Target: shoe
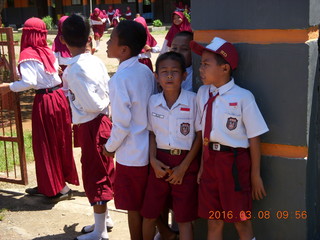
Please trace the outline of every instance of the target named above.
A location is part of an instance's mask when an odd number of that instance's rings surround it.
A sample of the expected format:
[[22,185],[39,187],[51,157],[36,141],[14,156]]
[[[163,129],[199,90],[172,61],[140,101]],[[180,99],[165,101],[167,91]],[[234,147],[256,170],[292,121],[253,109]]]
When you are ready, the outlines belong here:
[[106,227],[108,232],[111,232],[114,226],[114,225],[113,221],[109,215],[108,216],[106,220]]
[[71,200],[73,195],[72,192],[71,188],[67,193],[63,194],[59,193],[56,195],[52,197],[49,197],[49,202],[53,203],[57,203],[64,200]]
[[42,194],[38,191],[38,187],[33,187],[35,188],[28,188],[24,191],[28,194],[31,195],[44,195]]

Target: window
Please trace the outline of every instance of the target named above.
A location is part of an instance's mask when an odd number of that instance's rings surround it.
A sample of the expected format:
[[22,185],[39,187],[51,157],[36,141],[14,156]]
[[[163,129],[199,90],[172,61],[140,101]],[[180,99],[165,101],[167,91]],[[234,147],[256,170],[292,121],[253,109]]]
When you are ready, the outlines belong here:
[[8,0],[7,3],[8,7],[14,7],[14,0]]
[[35,0],[29,0],[28,2],[28,6],[35,6]]
[[82,5],[82,0],[72,0],[72,5]]

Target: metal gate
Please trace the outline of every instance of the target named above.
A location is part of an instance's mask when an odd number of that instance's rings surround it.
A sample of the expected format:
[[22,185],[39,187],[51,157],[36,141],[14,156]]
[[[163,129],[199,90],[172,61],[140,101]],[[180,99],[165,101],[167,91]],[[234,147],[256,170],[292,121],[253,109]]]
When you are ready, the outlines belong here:
[[[0,95],[0,181],[22,184],[28,184],[25,154],[23,134],[19,96],[17,93],[10,92],[10,93],[4,95]],[[13,33],[12,28],[0,28],[0,83],[17,81]]]

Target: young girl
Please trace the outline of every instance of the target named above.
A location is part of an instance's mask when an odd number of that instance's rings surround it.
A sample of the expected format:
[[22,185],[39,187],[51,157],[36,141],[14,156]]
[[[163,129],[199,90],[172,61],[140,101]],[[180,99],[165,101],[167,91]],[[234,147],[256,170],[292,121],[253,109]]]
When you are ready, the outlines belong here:
[[[67,64],[67,62],[71,57],[70,51],[68,49],[65,45],[61,43],[60,38],[62,34],[62,25],[65,20],[68,16],[62,16],[59,21],[58,24],[58,33],[54,40],[52,47],[53,52],[54,52],[57,59],[60,67],[61,67],[61,72],[66,68]],[[61,75],[63,74],[59,74]]]
[[96,42],[96,51],[100,50],[99,49],[99,45],[101,37],[102,38],[104,31],[106,27],[106,23],[107,17],[99,8],[95,8],[93,12],[90,17],[91,25],[92,25],[92,29],[94,33],[94,39]]
[[71,120],[69,106],[66,98],[63,92],[59,87],[61,80],[57,73],[58,64],[52,50],[48,47],[46,42],[47,32],[45,24],[40,18],[29,18],[24,25],[21,40],[21,47],[18,68],[21,76],[21,80],[9,84],[5,83],[0,85],[0,93],[5,94],[10,91],[18,92],[34,88],[36,91],[32,112],[32,132],[33,150],[36,167],[37,187],[25,190],[29,195],[40,194],[50,197],[50,202],[56,202],[72,198],[72,192],[66,184],[67,181],[72,184],[79,185],[78,177],[73,157],[72,146]]
[[146,65],[150,68],[151,71],[153,71],[153,68],[151,60],[151,52],[156,53],[160,51],[160,47],[157,44],[157,42],[152,35],[151,35],[146,22],[144,18],[140,16],[136,18],[135,17],[134,21],[138,22],[141,24],[142,24],[146,31],[147,35],[147,39],[145,47],[144,47],[139,55],[139,62],[140,62]]
[[193,240],[192,221],[197,218],[197,175],[199,164],[197,157],[199,151],[201,147],[201,128],[199,118],[197,117],[196,98],[196,94],[185,90],[181,89],[181,84],[186,76],[185,63],[184,58],[181,54],[174,52],[169,52],[162,55],[157,59],[155,75],[163,90],[163,92],[151,96],[148,106],[148,127],[150,134],[150,162],[151,166],[141,214],[144,216],[143,225],[143,240],[153,240],[156,220],[167,206],[168,199],[172,199],[172,207],[175,214],[175,218],[178,223],[180,235],[178,239],[185,240]]
[[175,11],[172,15],[172,19],[173,21],[172,25],[165,38],[160,54],[167,52],[171,46],[172,41],[175,35],[179,32],[183,31],[187,31],[192,32],[192,30],[189,22],[182,12]]
[[127,10],[125,14],[125,16],[127,20],[131,20],[132,18],[132,14],[131,10],[129,6],[127,6]]

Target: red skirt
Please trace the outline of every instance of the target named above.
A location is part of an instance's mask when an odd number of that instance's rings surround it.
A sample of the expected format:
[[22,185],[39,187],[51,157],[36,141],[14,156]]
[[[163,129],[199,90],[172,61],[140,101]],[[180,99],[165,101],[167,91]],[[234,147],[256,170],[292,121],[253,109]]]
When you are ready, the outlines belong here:
[[105,28],[105,24],[101,24],[103,25],[92,25],[92,29],[94,33],[94,36],[100,39],[103,35]]
[[82,175],[85,192],[88,199],[91,204],[101,201],[108,201],[113,199],[113,187],[115,174],[113,158],[109,157],[108,158],[103,155],[103,146],[107,141],[110,136],[111,128],[112,125],[110,119],[104,115],[99,115],[98,117],[88,122],[78,125],[78,138],[82,153],[81,159],[82,167]]
[[69,105],[65,96],[62,90],[58,89],[52,93],[42,94],[36,94],[33,105],[32,116],[32,134],[33,150],[36,167],[36,172],[38,188],[39,192],[47,196],[54,196],[61,191],[67,182],[75,185],[79,185],[79,181],[73,156],[72,142],[71,119]]

